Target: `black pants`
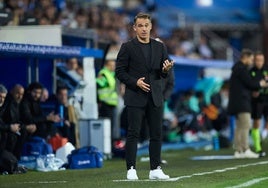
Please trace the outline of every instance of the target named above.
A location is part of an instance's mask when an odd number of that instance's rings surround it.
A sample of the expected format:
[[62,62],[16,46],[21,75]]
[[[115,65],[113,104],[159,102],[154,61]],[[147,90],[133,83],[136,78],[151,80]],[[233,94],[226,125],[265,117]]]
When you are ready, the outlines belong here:
[[111,138],[114,139],[115,139],[114,130],[115,126],[115,122],[116,108],[115,106],[108,105],[104,103],[101,103],[99,110],[99,117],[105,118],[109,118],[111,122]]
[[3,142],[5,146],[5,150],[6,150],[12,153],[17,159],[18,160],[20,160],[20,158],[23,146],[27,139],[28,139],[29,135],[26,130],[24,128],[20,130],[20,133],[22,134],[18,135],[16,134],[11,132],[7,132],[4,134],[3,135],[5,138],[1,140],[2,144]]
[[163,111],[162,106],[156,108],[154,105],[151,97],[149,97],[147,105],[143,107],[133,107],[127,106],[128,126],[128,131],[126,145],[126,163],[127,169],[130,169],[132,165],[136,169],[136,164],[137,144],[139,139],[141,126],[143,121],[144,117],[146,117],[148,124],[150,140],[149,147],[150,169],[156,169],[160,165],[161,159],[160,161],[161,155],[162,121],[162,115]]

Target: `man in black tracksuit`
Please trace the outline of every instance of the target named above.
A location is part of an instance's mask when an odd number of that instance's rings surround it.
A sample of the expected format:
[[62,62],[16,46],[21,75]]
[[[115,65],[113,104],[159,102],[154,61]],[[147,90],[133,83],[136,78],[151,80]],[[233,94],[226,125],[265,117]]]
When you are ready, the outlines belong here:
[[[252,96],[252,111],[253,127],[251,130],[251,136],[253,141],[255,152],[259,153],[261,157],[265,156],[265,152],[262,151],[260,131],[261,119],[263,115],[264,117],[266,126],[264,127],[268,127],[268,121],[267,123],[268,117],[268,88],[263,88],[259,90],[253,91]],[[251,76],[253,80],[259,81],[262,79],[267,79],[268,74],[268,70],[266,66],[263,64],[265,63],[264,54],[261,52],[257,52],[256,54],[255,52],[254,62],[254,66],[250,71]]]

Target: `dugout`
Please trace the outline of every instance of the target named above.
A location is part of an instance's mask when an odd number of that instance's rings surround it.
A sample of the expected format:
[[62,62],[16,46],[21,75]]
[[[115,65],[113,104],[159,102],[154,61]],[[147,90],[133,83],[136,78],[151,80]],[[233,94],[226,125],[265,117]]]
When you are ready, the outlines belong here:
[[85,69],[85,75],[84,80],[88,83],[86,87],[83,91],[84,92],[90,91],[84,101],[84,107],[89,106],[89,109],[84,108],[82,114],[89,114],[90,117],[83,117],[86,118],[98,118],[96,99],[96,93],[91,91],[96,91],[95,81],[94,58],[103,58],[103,51],[98,49],[89,49],[80,47],[68,46],[54,46],[42,45],[28,44],[14,43],[0,42],[0,64],[2,68],[0,70],[0,78],[1,82],[9,89],[16,84],[20,84],[26,87],[30,83],[34,81],[40,82],[51,92],[55,91],[56,83],[56,68],[55,59],[66,59],[74,57],[79,58],[83,60],[83,65]]

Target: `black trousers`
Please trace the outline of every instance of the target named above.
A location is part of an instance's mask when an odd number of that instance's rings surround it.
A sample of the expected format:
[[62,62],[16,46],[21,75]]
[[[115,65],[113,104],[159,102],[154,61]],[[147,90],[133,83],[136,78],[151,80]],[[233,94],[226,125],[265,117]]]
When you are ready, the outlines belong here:
[[162,130],[162,122],[163,106],[157,107],[153,104],[152,98],[149,95],[147,105],[143,107],[137,107],[127,106],[128,130],[126,144],[126,163],[127,169],[130,169],[132,165],[136,169],[136,163],[137,145],[140,135],[140,131],[144,117],[147,119],[149,131],[149,146],[150,168],[151,170],[155,169],[160,165],[161,159],[161,152]]
[[4,143],[5,147],[4,146],[5,150],[6,150],[12,153],[17,159],[18,160],[20,160],[20,158],[23,146],[26,141],[30,135],[29,134],[24,128],[20,130],[20,135],[15,134],[15,133],[10,132],[6,132],[3,135],[1,142]]
[[99,108],[99,117],[108,118],[110,119],[111,123],[111,138],[114,139],[115,139],[114,131],[115,125],[115,120],[116,110],[116,106],[106,105],[108,104],[102,103],[101,104]]

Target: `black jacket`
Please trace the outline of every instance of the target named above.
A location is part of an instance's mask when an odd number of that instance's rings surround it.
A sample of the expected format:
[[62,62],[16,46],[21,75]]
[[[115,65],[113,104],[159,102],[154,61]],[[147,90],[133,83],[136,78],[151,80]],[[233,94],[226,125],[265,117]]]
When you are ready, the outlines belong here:
[[6,124],[3,120],[3,114],[6,106],[4,103],[4,105],[0,107],[0,153],[4,150],[6,145],[5,144],[5,138],[7,137],[3,136],[5,132],[10,131],[10,124]]
[[[264,66],[263,68],[259,69],[255,67],[253,67],[250,71],[251,76],[253,80],[260,81],[261,79],[265,79],[266,76],[268,76],[268,71],[267,67]],[[268,88],[263,88],[259,90],[255,90],[261,94],[256,98],[252,97],[252,102],[259,102],[261,103],[266,102],[267,104],[268,100]]]
[[170,98],[172,94],[174,89],[175,81],[174,69],[172,68],[169,73],[167,77],[168,78],[163,79],[163,93],[164,99],[165,101],[169,99]]
[[136,84],[138,79],[145,76],[145,82],[150,84],[150,90],[154,104],[159,107],[159,106],[163,105],[164,98],[163,95],[163,83],[162,79],[166,78],[167,74],[162,73],[163,62],[168,58],[167,52],[165,47],[162,43],[157,41],[153,39],[150,39],[151,45],[151,62],[149,66],[148,63],[145,63],[145,57],[140,46],[138,39],[135,38],[125,43],[123,43],[117,57],[116,75],[119,80],[126,85],[126,89],[125,93],[124,98],[125,105],[130,106],[142,107],[146,105],[148,98],[148,94],[139,88]]
[[20,116],[20,104],[16,102],[12,96],[8,94],[8,95],[5,101],[6,105],[5,109],[3,113],[3,117],[2,118],[5,123],[11,124],[18,123],[22,125],[22,124]]
[[5,123],[3,119],[3,116],[6,108],[6,104],[4,104],[4,105],[0,107],[0,138],[1,136],[1,132],[5,131],[9,131],[10,129],[10,124]]
[[28,124],[41,124],[47,122],[46,117],[47,116],[43,115],[43,112],[39,101],[34,101],[31,97],[30,95],[26,95],[23,99],[20,106],[21,118],[22,122],[27,125]]
[[230,80],[229,100],[228,109],[229,114],[234,115],[235,115],[242,112],[251,112],[251,91],[256,90],[258,90],[260,87],[259,81],[253,80],[250,75],[250,74],[246,65],[245,65],[241,62],[237,62],[232,68],[232,72]]

